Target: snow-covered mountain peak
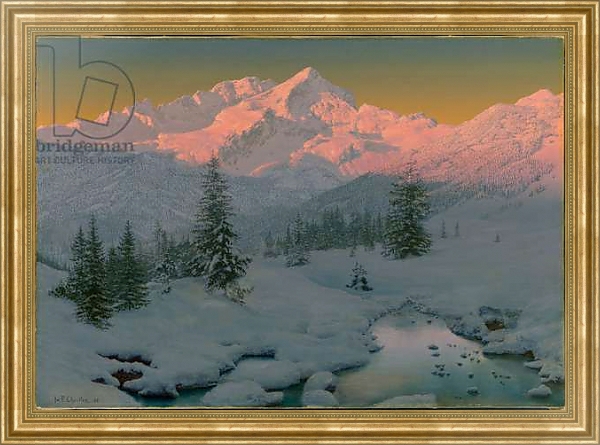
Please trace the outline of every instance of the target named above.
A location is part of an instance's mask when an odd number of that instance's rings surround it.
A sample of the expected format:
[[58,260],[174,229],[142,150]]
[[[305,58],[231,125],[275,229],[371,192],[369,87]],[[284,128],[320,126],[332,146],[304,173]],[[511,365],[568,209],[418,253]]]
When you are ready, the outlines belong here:
[[[283,82],[262,94],[250,99],[253,107],[262,107],[269,108],[274,111],[276,115],[288,119],[298,119],[314,117],[320,118],[324,115],[328,115],[324,120],[334,124],[335,115],[345,115],[356,112],[355,99],[350,92],[333,84],[319,74],[314,68],[309,67],[302,70]],[[341,116],[343,121],[348,121],[345,117]]]
[[301,70],[291,77],[286,81],[292,83],[297,83],[315,81],[319,82],[320,81],[326,81],[315,68],[311,67],[306,67]]
[[400,122],[410,122],[414,124],[418,122],[422,127],[432,128],[437,126],[438,124],[436,120],[427,116],[424,112],[420,112],[405,115],[400,118]]
[[528,96],[522,98],[517,101],[514,105],[521,106],[531,106],[535,107],[560,106],[563,100],[563,95],[561,94],[556,95],[547,89],[540,89],[540,90]]
[[242,100],[269,90],[277,84],[272,80],[262,80],[254,76],[250,76],[237,80],[230,80],[221,82],[215,85],[210,91],[221,96],[226,103],[232,105]]
[[356,108],[354,96],[348,91],[335,85],[325,78],[315,69],[311,67],[306,67],[277,87],[284,91],[294,92],[294,90],[310,91],[316,93],[329,93],[340,98],[349,104],[354,108]]

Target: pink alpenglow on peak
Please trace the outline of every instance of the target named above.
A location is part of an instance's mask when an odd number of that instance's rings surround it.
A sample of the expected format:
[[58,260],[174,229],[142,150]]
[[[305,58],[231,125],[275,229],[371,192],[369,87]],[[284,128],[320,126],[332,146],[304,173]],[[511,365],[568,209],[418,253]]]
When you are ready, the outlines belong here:
[[[403,115],[368,104],[357,107],[352,93],[332,83],[311,67],[306,67],[281,83],[252,76],[218,83],[210,90],[180,97],[169,103],[155,107],[147,100],[139,102],[128,126],[119,136],[129,141],[148,144],[156,150],[174,152],[177,158],[192,163],[204,164],[213,153],[223,154],[222,165],[228,173],[238,176],[264,176],[296,169],[314,168],[348,178],[371,172],[395,172],[408,162],[414,162],[426,179],[441,181],[453,180],[474,181],[483,176],[494,182],[499,174],[514,175],[515,171],[534,177],[551,172],[560,178],[563,164],[563,95],[542,89],[511,104],[496,104],[461,125],[438,124],[435,120],[422,113]],[[53,140],[50,127],[37,129],[40,141]],[[128,109],[123,113],[113,113],[111,119],[126,120]],[[61,128],[81,128],[82,123],[75,121]]]
[[246,77],[239,80],[234,80],[224,81],[217,84],[211,89],[211,92],[216,93],[228,104],[233,104],[237,103],[241,100],[245,99],[273,88],[277,84],[272,80],[261,80],[257,77],[252,76],[250,77]]
[[521,106],[548,107],[555,107],[563,102],[564,98],[564,94],[563,93],[556,95],[547,89],[540,89],[540,90],[528,96],[522,98],[517,101],[514,105]]

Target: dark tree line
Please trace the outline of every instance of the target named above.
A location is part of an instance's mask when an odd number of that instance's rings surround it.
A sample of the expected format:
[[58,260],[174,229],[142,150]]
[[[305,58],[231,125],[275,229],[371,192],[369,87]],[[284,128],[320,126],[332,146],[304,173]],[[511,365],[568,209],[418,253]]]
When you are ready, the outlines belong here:
[[[389,200],[389,209],[385,219],[379,212],[376,216],[368,210],[345,215],[338,207],[324,210],[317,219],[304,220],[300,214],[287,226],[285,235],[279,235],[275,239],[270,231],[264,239],[264,248],[263,253],[265,257],[275,257],[282,254],[286,256],[286,265],[290,267],[303,265],[309,263],[309,251],[351,248],[351,257],[355,252],[357,247],[362,246],[367,251],[373,251],[377,243],[383,246],[383,255],[393,259],[403,259],[409,256],[420,256],[428,252],[431,246],[431,236],[423,225],[430,212],[429,198],[425,187],[419,178],[411,176],[409,171],[406,177],[393,184]],[[444,222],[442,229],[442,238],[447,236]],[[458,224],[454,232],[458,234]]]
[[275,238],[271,231],[264,237],[264,245],[263,256],[268,257],[276,257],[284,254],[288,260],[286,264],[291,267],[308,263],[310,251],[340,249],[362,246],[367,250],[374,250],[376,243],[383,243],[384,223],[380,212],[374,217],[370,211],[355,212],[350,215],[344,215],[338,207],[322,211],[318,218],[304,219],[301,214],[297,214],[295,218],[286,228],[286,233]]

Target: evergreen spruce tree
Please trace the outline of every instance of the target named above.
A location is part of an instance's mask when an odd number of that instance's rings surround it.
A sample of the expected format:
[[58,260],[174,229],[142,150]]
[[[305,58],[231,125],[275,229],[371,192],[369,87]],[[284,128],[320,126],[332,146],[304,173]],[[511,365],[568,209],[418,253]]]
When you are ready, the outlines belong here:
[[283,250],[283,254],[287,256],[288,255],[293,244],[293,241],[290,224],[288,224],[286,229],[286,233],[283,245],[284,246]]
[[374,241],[377,243],[382,243],[384,242],[384,238],[385,230],[383,218],[381,212],[378,212],[377,216],[374,223],[374,227],[373,231],[374,235]]
[[355,290],[366,291],[364,292],[373,290],[371,286],[369,286],[367,278],[367,273],[363,266],[360,263],[356,262],[351,274],[352,278],[351,283],[345,286],[348,288]]
[[138,309],[148,304],[148,293],[146,285],[147,274],[144,265],[136,253],[136,241],[129,221],[127,221],[118,247],[119,267],[117,278],[117,291],[115,297],[115,308],[120,311]]
[[194,254],[192,249],[192,245],[189,239],[189,236],[184,236],[179,243],[175,244],[172,250],[173,254],[173,259],[175,263],[176,271],[175,277],[181,277],[190,276],[189,265],[195,255]]
[[358,244],[361,232],[362,223],[362,219],[361,215],[357,212],[353,212],[351,216],[350,221],[347,227],[347,233],[346,237],[347,243],[350,247],[354,247],[355,250]]
[[309,249],[306,238],[306,233],[303,221],[299,213],[294,220],[291,236],[291,245],[288,249],[288,253],[286,256],[286,266],[289,267],[302,266],[309,263],[310,259]]
[[79,321],[89,324],[91,324],[100,329],[107,329],[110,325],[109,320],[113,313],[111,296],[107,292],[105,261],[103,244],[99,236],[95,218],[93,215],[90,219],[88,233],[83,258],[83,271],[84,273],[81,294],[77,300],[76,316]]
[[348,247],[349,243],[348,236],[347,237],[348,232],[345,219],[339,207],[336,206],[333,216],[332,232],[334,243],[333,247],[339,249],[344,249]]
[[162,293],[169,293],[171,289],[171,279],[177,276],[177,267],[174,258],[174,248],[172,244],[168,242],[163,250],[161,259],[157,264],[155,270],[155,277],[157,281],[163,285]]
[[163,251],[165,247],[166,235],[166,231],[163,229],[158,220],[154,224],[154,230],[153,234],[154,240],[154,254],[155,262],[159,262],[162,257]]
[[275,241],[271,232],[272,231],[269,231],[266,236],[264,240],[264,245],[263,256],[266,258],[273,258],[278,256],[276,249]]
[[50,295],[59,298],[65,298],[77,303],[82,299],[84,287],[84,281],[86,277],[85,260],[85,254],[87,246],[87,241],[82,227],[80,226],[71,246],[71,264],[67,278],[59,283],[57,287],[50,291]]
[[196,222],[193,232],[194,236],[193,247],[194,255],[189,264],[189,270],[192,276],[204,276],[206,289],[212,291],[218,289],[224,290],[233,285],[246,274],[246,269],[251,259],[236,253],[233,244],[237,236],[233,229],[230,219],[232,215],[231,198],[226,180],[219,170],[219,159],[214,155],[208,163],[202,180],[203,194],[196,217]]
[[386,226],[384,248],[384,255],[396,259],[404,259],[410,255],[421,256],[429,251],[431,244],[431,239],[422,223],[428,214],[430,209],[425,188],[418,179],[414,178],[410,171],[405,180],[393,184],[393,188],[390,194],[389,207]]
[[286,249],[286,246],[285,239],[278,235],[275,246],[276,252],[276,256],[278,256],[284,253]]
[[360,231],[360,242],[364,247],[365,251],[370,251],[374,250],[375,246],[375,236],[373,228],[373,223],[371,213],[365,210],[362,220],[362,225]]
[[108,252],[106,264],[106,288],[111,300],[111,304],[113,307],[117,303],[116,299],[119,291],[120,258],[117,250],[115,247],[111,247]]

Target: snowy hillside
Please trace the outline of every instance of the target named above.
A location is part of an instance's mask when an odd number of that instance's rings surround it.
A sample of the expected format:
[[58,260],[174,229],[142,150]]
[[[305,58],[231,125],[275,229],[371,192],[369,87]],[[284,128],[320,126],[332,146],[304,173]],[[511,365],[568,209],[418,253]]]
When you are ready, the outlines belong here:
[[[562,342],[563,322],[561,252],[561,227],[553,222],[561,209],[560,198],[536,193],[511,199],[495,198],[466,202],[432,218],[427,224],[434,237],[433,251],[427,255],[403,261],[389,261],[376,252],[357,251],[352,258],[345,249],[314,253],[311,263],[303,268],[285,268],[282,257],[268,260],[255,258],[246,281],[255,287],[244,308],[218,295],[206,295],[200,280],[190,277],[175,281],[170,294],[152,291],[150,305],[133,313],[118,313],[109,332],[74,322],[72,303],[52,298],[46,293],[63,275],[39,263],[38,268],[38,404],[45,406],[118,406],[140,403],[140,399],[132,399],[126,392],[174,397],[191,388],[219,385],[219,391],[193,401],[194,406],[246,403],[251,399],[265,405],[281,403],[279,391],[323,371],[337,371],[368,363],[380,346],[368,330],[375,319],[390,309],[417,308],[440,317],[452,330],[467,337],[474,336],[485,340],[484,351],[491,353],[508,352],[519,354],[531,351],[539,362],[541,381],[549,384],[562,378]],[[373,291],[362,296],[345,288],[354,262],[359,260],[368,272]],[[493,330],[486,327],[486,311],[516,314],[506,328]],[[460,222],[460,233],[441,240],[439,230],[442,218],[451,227]],[[385,399],[414,394],[408,387],[400,393],[388,393]],[[266,359],[258,364],[244,359],[257,355]],[[71,400],[59,398],[64,394],[73,396]],[[410,318],[410,311],[399,313]]]
[[[92,213],[97,214],[104,240],[114,242],[127,219],[135,221],[134,230],[143,239],[150,238],[154,223],[158,220],[169,232],[178,236],[189,232],[196,207],[201,195],[201,168],[174,159],[172,154],[145,152],[133,153],[134,161],[126,164],[63,164],[39,165],[37,178],[38,194],[38,244],[42,251],[57,250],[66,253],[73,233],[88,220]],[[266,208],[277,207],[284,203],[292,205],[312,198],[322,190],[337,186],[341,182],[331,176],[328,185],[305,182],[306,177],[320,173],[309,168],[308,171],[299,170],[281,179],[274,174],[263,178],[243,177],[231,177],[232,194],[234,198],[234,206],[244,233],[253,231],[256,215],[261,215]]]

